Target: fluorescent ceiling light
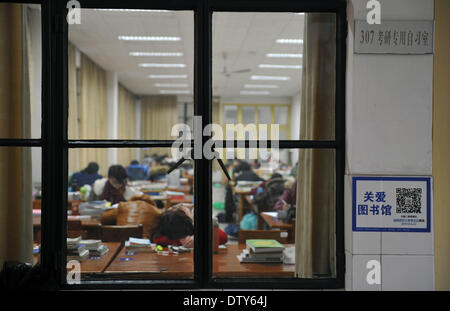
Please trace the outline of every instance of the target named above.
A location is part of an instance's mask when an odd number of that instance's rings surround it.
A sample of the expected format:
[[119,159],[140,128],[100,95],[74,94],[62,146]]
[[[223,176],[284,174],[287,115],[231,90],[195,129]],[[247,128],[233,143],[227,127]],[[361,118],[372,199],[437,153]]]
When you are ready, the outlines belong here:
[[253,75],[252,77],[251,75],[251,80],[274,80],[283,81],[290,80],[290,77],[284,76],[267,76],[257,75]]
[[268,91],[240,91],[240,94],[243,95],[268,95],[271,93]]
[[183,68],[187,66],[185,64],[181,64],[163,63],[140,63],[139,66],[142,67],[160,68]]
[[302,58],[302,54],[284,53],[269,53],[265,55],[267,56],[265,57],[274,58]]
[[262,84],[264,85],[249,84],[245,84],[244,87],[247,88],[271,88],[271,89],[275,88],[279,88],[279,86],[277,85],[266,85]]
[[130,52],[129,55],[132,56],[139,56],[162,57],[176,57],[183,56],[184,54],[180,52]]
[[188,94],[191,92],[188,90],[160,90],[159,93],[162,94]]
[[303,39],[277,39],[276,42],[282,44],[303,44]]
[[306,13],[294,13],[297,15],[301,15],[302,16]]
[[168,10],[155,10],[137,9],[94,9],[94,10],[98,11],[102,11],[119,12],[171,12]]
[[187,76],[186,74],[174,75],[158,75],[152,74],[147,76],[149,77],[147,78],[154,79],[183,79],[187,78]]
[[284,69],[300,69],[303,67],[300,65],[283,65],[265,64],[261,64],[260,63],[259,68],[267,68]]
[[179,37],[157,36],[129,36],[121,35],[117,37],[119,40],[130,41],[179,41],[182,39]]
[[188,87],[188,84],[184,83],[157,83],[153,85],[156,87]]

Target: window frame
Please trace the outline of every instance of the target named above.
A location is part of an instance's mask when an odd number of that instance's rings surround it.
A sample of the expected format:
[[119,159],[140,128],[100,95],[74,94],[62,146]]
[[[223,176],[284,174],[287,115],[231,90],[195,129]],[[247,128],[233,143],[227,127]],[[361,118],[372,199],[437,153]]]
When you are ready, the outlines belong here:
[[[0,139],[0,146],[42,147],[42,214],[41,277],[45,280],[54,280],[58,289],[116,289],[239,288],[331,289],[344,287],[345,260],[344,245],[344,185],[345,163],[345,93],[347,24],[345,0],[261,0],[152,0],[130,0],[125,4],[120,0],[79,0],[82,8],[164,9],[175,10],[193,10],[194,17],[194,115],[202,115],[203,127],[212,121],[212,13],[220,12],[327,12],[336,14],[336,56],[335,139],[324,141],[285,140],[279,141],[279,148],[306,149],[335,149],[336,185],[336,246],[336,277],[311,279],[281,278],[214,278],[212,271],[212,183],[211,179],[212,161],[204,159],[195,160],[195,181],[194,192],[196,213],[195,224],[194,278],[187,280],[106,280],[84,281],[79,285],[66,285],[66,245],[68,158],[68,148],[115,148],[170,147],[175,140],[68,140],[68,26],[66,20],[66,1],[13,1],[21,3],[36,3],[41,5],[42,29],[42,133],[41,139]],[[232,141],[235,147],[240,146],[240,141]],[[244,141],[245,146],[249,148],[249,141]],[[209,189],[200,194],[199,189]]]

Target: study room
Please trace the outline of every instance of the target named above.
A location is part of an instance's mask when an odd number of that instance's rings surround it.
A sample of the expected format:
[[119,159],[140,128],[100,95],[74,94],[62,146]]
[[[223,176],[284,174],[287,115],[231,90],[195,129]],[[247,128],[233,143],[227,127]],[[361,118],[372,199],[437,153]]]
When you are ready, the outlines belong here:
[[[2,192],[9,200],[0,217],[15,243],[15,247],[4,247],[6,257],[46,266],[48,245],[61,245],[67,285],[130,280],[134,282],[173,281],[217,280],[214,286],[231,282],[269,287],[323,286],[339,287],[343,277],[341,212],[338,208],[343,202],[341,179],[336,177],[343,174],[343,145],[337,137],[344,127],[336,108],[343,103],[336,96],[339,51],[338,6],[320,13],[305,13],[301,10],[227,10],[225,6],[209,12],[211,19],[198,19],[197,12],[186,5],[170,9],[88,7],[93,5],[81,1],[80,22],[68,23],[62,46],[67,49],[61,56],[67,91],[61,105],[66,131],[61,147],[63,162],[54,162],[54,170],[63,170],[64,184],[54,181],[50,190],[46,181],[52,164],[46,156],[44,134],[49,132],[40,116],[49,113],[44,103],[47,65],[43,53],[47,29],[42,29],[43,10],[40,4],[0,4],[0,15],[18,15],[17,20],[2,19],[2,30],[9,33],[8,46],[0,46],[3,65],[14,79],[13,89],[0,80],[0,86],[12,100],[2,103],[3,138],[23,140],[15,145],[1,147]],[[204,141],[209,137],[214,140],[213,157],[206,158]],[[45,197],[56,189],[64,189],[60,204]],[[52,220],[64,233],[61,239],[49,235]],[[199,153],[196,148],[198,126],[202,129]],[[209,134],[203,129],[209,124],[215,125]],[[63,215],[62,221],[44,215]],[[202,22],[211,33],[201,32]],[[174,146],[176,140],[186,143]]]

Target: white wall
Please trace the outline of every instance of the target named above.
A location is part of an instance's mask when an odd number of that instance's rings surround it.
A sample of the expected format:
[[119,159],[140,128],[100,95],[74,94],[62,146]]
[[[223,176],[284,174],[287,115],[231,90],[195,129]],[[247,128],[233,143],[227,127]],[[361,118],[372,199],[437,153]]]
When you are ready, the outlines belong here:
[[[349,32],[347,46],[346,117],[346,167],[345,234],[346,264],[346,289],[383,290],[401,289],[406,290],[417,289],[428,290],[434,288],[433,243],[433,233],[379,233],[352,232],[351,223],[351,176],[360,174],[383,175],[432,175],[432,114],[433,92],[433,55],[357,55],[353,53],[353,29],[354,19],[365,19],[368,11],[366,8],[367,0],[349,0],[348,7]],[[381,0],[381,20],[433,20],[434,0]],[[382,286],[370,286],[364,281],[368,271],[365,266],[367,259],[378,259],[382,264]]]

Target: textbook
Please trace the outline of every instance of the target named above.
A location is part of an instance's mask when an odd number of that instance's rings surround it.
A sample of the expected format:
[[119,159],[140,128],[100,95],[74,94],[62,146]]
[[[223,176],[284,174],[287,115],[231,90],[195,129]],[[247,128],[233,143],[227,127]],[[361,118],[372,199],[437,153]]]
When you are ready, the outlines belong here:
[[242,263],[283,263],[283,257],[282,255],[278,257],[265,257],[257,258],[247,257],[242,253],[239,255],[237,255],[238,260]]
[[150,252],[154,251],[149,239],[144,239],[134,238],[130,237],[128,241],[125,242],[125,247],[127,251],[134,252]]
[[68,250],[70,248],[76,247],[79,244],[81,240],[81,236],[74,238],[67,238],[67,246]]
[[72,254],[68,253],[67,257],[67,261],[74,260],[76,260],[80,262],[87,260],[89,257],[89,250],[85,249],[78,254]]
[[280,243],[276,240],[270,239],[250,239],[246,241],[247,248],[255,253],[264,253],[281,252],[283,251],[285,247]]
[[271,258],[280,258],[283,256],[283,252],[282,251],[278,252],[271,252],[259,253],[255,253],[247,249],[243,249],[242,254],[244,258],[260,259]]
[[100,240],[82,240],[81,239],[80,244],[84,244],[88,250],[95,250],[99,248],[102,245],[102,241]]
[[102,244],[97,248],[95,249],[89,249],[89,254],[93,256],[102,256],[108,253],[109,249],[108,247]]

